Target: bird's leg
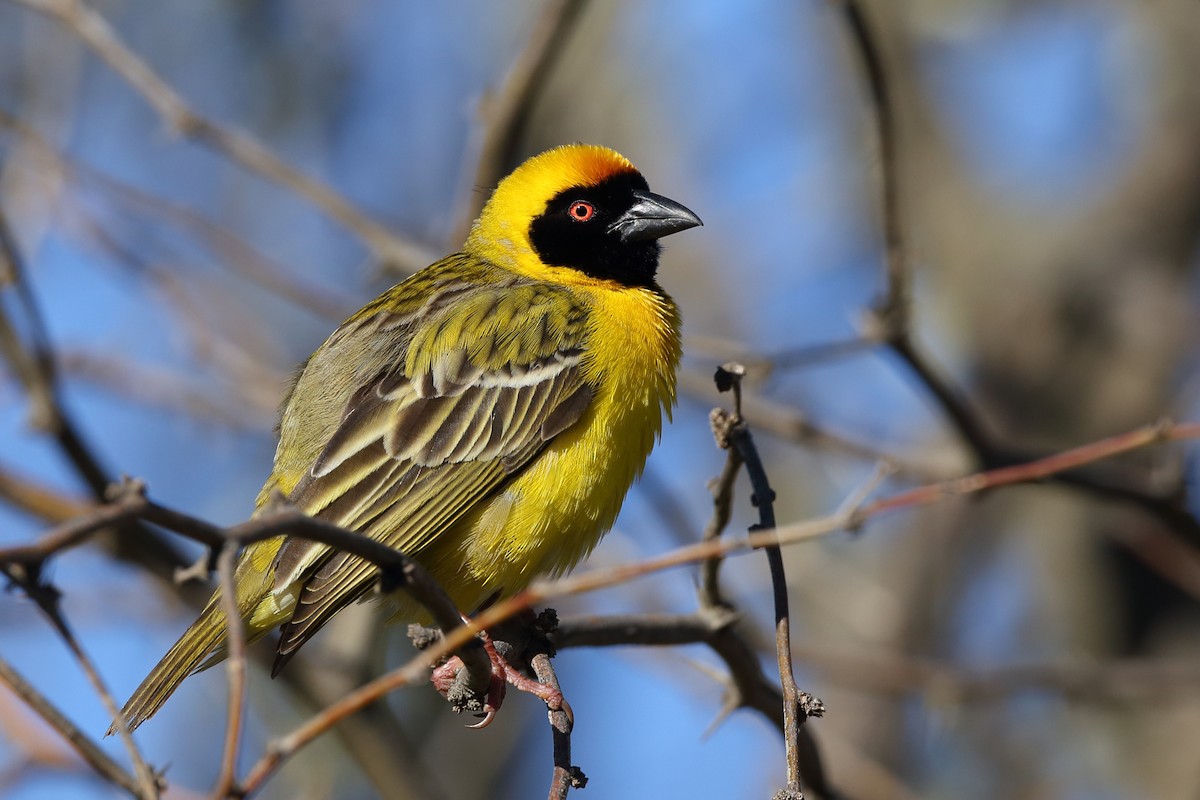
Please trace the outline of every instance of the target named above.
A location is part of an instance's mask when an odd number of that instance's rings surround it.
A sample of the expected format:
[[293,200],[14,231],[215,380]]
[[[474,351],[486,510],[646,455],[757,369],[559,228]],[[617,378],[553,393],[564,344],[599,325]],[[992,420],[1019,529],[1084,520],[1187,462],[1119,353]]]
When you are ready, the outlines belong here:
[[[479,636],[491,663],[491,672],[486,698],[482,705],[482,719],[470,728],[484,728],[492,722],[505,697],[507,684],[513,685],[516,689],[538,696],[551,711],[563,710],[573,719],[573,714],[561,691],[554,687],[547,686],[528,676],[510,662],[516,652],[524,655],[530,644],[543,649],[549,646],[541,629],[546,627],[546,621],[530,612],[521,619],[521,625],[506,627],[506,635],[511,631],[519,635],[505,637],[523,642],[525,646],[518,647],[509,642],[496,639],[485,630]],[[436,690],[461,709],[469,707],[471,703],[463,703],[451,694],[461,695],[460,678],[464,665],[459,656],[453,656],[433,670],[431,678]],[[479,708],[477,699],[475,708]]]

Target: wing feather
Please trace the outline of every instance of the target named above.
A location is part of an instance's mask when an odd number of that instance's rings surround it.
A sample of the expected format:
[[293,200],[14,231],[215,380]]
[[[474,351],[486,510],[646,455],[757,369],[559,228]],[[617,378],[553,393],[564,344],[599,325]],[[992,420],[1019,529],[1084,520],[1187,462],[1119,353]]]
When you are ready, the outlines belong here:
[[[454,305],[427,301],[424,313],[410,316],[402,327],[389,315],[387,325],[421,353],[398,351],[400,363],[389,363],[354,393],[320,455],[290,493],[291,501],[306,512],[362,533],[414,556],[531,462],[547,443],[579,420],[593,399],[581,365],[584,315],[569,293],[537,284],[479,288],[466,293],[458,283]],[[275,563],[276,592],[302,582],[295,611],[281,631],[276,670],[335,613],[367,592],[376,577],[373,565],[318,544],[288,538],[281,547]],[[359,321],[357,329],[377,334],[382,328]]]

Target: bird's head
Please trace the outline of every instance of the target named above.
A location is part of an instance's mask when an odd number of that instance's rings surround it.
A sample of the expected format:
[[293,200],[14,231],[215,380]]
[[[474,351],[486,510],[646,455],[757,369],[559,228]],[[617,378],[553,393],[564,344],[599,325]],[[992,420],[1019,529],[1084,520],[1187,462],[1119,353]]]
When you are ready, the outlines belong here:
[[652,286],[657,268],[660,237],[703,224],[695,214],[680,204],[649,191],[647,182],[628,160],[611,149],[592,145],[574,144],[555,148],[526,161],[499,184],[469,236],[466,250],[530,277],[567,282],[615,281],[630,286]]

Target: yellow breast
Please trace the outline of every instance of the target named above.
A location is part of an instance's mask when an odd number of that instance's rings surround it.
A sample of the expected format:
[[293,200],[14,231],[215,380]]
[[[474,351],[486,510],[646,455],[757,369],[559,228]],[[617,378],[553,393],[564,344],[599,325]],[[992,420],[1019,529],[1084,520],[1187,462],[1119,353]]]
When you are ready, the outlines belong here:
[[590,407],[576,425],[556,438],[528,469],[469,522],[473,529],[466,533],[466,563],[473,583],[483,596],[470,599],[470,586],[454,587],[469,607],[498,589],[508,594],[522,589],[537,575],[563,573],[586,555],[611,526],[634,479],[639,474],[661,430],[664,411],[669,416],[675,397],[675,368],[680,357],[679,318],[675,304],[666,296],[645,288],[618,287],[609,283],[578,287],[589,300],[589,330],[584,365],[588,381],[598,389]]

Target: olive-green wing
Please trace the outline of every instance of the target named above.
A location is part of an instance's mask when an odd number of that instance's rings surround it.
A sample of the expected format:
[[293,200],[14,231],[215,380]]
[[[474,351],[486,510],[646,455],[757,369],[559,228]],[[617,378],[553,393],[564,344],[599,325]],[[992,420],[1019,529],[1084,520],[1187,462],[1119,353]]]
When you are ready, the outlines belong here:
[[[352,397],[341,422],[316,461],[290,493],[290,501],[310,514],[360,532],[417,557],[424,547],[530,463],[548,442],[579,419],[592,398],[592,387],[585,382],[581,363],[582,313],[569,294],[522,287],[481,290],[432,315],[414,320],[412,338],[403,365],[371,380]],[[338,610],[362,596],[374,582],[375,568],[362,560],[309,541],[287,540],[275,560],[275,591],[302,582],[295,611],[281,631],[276,670]]]

